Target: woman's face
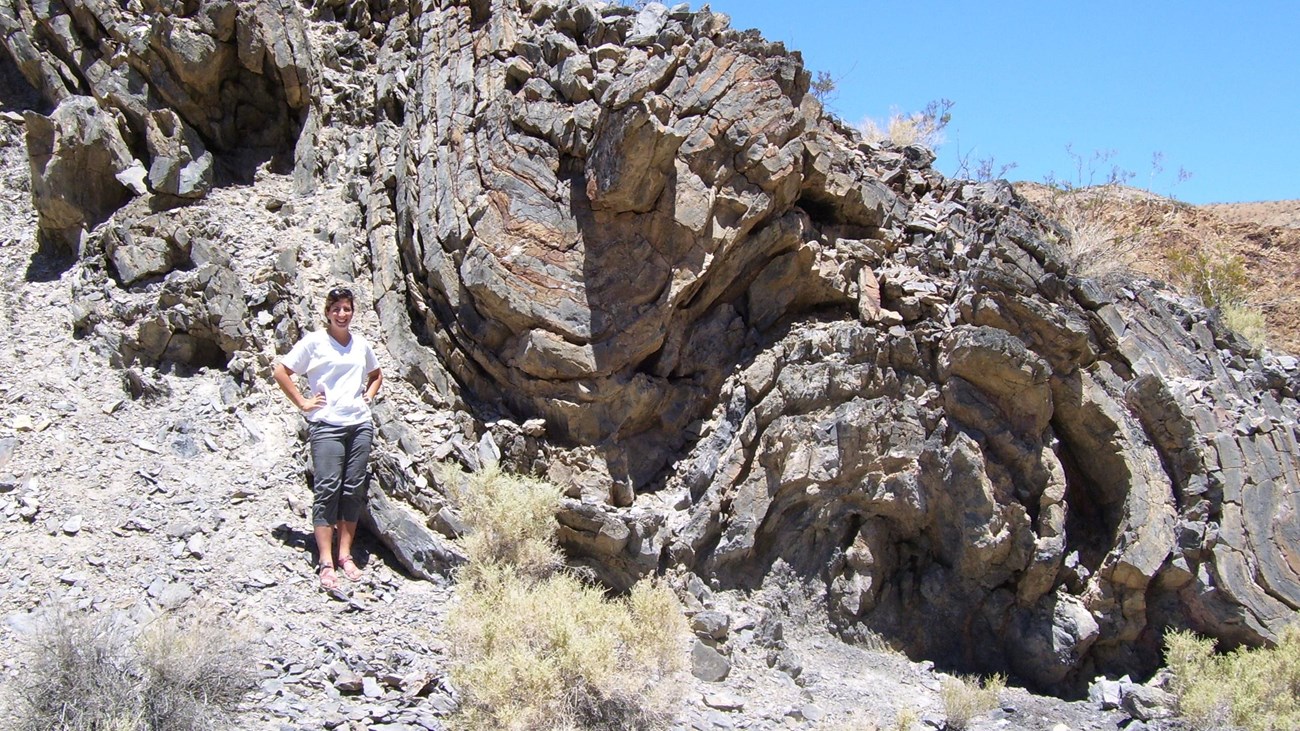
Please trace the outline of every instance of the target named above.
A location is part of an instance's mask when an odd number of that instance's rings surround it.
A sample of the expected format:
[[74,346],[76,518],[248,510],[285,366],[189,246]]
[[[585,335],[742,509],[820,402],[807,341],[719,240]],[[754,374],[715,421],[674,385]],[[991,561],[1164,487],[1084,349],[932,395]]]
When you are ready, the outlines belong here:
[[344,330],[348,329],[351,320],[353,316],[353,302],[349,299],[341,299],[329,305],[325,312],[328,323],[332,326]]

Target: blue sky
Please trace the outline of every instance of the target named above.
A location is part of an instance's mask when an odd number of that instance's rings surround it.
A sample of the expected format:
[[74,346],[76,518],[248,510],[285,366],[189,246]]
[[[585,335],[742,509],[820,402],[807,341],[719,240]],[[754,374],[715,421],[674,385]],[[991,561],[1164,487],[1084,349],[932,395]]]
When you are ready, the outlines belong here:
[[[1072,183],[1103,182],[1114,164],[1135,174],[1129,184],[1194,203],[1300,199],[1300,2],[1275,0],[1227,2],[1156,0],[1027,1],[925,0],[711,0],[711,9],[730,15],[734,29],[758,28],[768,38],[801,52],[807,69],[831,73],[838,86],[829,108],[849,123],[923,109],[930,100],[948,99],[954,103],[936,167],[951,175],[965,156],[971,166],[990,156],[998,166],[1015,162],[1008,179],[1042,181],[1049,175]],[[1153,169],[1154,154],[1162,155],[1163,173]],[[1082,176],[1066,145],[1083,160]],[[1179,168],[1191,172],[1192,178],[1178,182]],[[1096,155],[1114,154],[1099,164]]]

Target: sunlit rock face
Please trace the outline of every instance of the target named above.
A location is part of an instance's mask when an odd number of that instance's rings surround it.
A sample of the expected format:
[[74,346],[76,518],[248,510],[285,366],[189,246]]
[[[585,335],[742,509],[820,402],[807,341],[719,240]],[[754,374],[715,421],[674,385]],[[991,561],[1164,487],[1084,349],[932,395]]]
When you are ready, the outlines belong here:
[[[750,587],[791,572],[818,585],[829,617],[848,637],[879,633],[914,654],[968,670],[1009,670],[1025,681],[1068,694],[1094,675],[1154,670],[1165,627],[1189,627],[1234,644],[1265,644],[1296,617],[1300,602],[1295,358],[1256,355],[1212,316],[1152,282],[1081,280],[1057,248],[1063,232],[999,184],[944,179],[927,149],[865,143],[812,99],[800,58],[715,14],[651,3],[641,10],[597,2],[464,2],[316,4],[308,16],[295,4],[201,2],[144,6],[15,3],[0,12],[4,45],[27,80],[53,105],[73,97],[91,100],[98,130],[121,139],[108,170],[123,190],[48,227],[82,227],[88,297],[76,321],[116,348],[122,362],[198,362],[225,367],[252,384],[310,316],[311,277],[280,251],[266,276],[231,276],[259,254],[215,246],[196,205],[172,211],[144,201],[201,200],[239,176],[202,178],[204,153],[219,174],[260,148],[293,176],[300,208],[339,194],[346,201],[320,236],[338,244],[343,270],[368,289],[398,373],[455,416],[474,440],[491,433],[506,464],[547,473],[570,491],[558,533],[575,560],[615,587],[679,566],[725,586]],[[419,425],[387,426],[411,457],[382,463],[380,488],[424,512],[448,510],[437,480],[415,479],[441,458],[472,462],[492,448],[419,450]],[[32,192],[56,214],[69,182],[55,175]],[[372,521],[396,543],[421,526]],[[127,63],[94,72],[109,47]],[[95,16],[102,33],[62,32]],[[456,556],[442,547],[405,554]],[[41,164],[60,162],[52,141]],[[46,141],[58,126],[35,121]]]

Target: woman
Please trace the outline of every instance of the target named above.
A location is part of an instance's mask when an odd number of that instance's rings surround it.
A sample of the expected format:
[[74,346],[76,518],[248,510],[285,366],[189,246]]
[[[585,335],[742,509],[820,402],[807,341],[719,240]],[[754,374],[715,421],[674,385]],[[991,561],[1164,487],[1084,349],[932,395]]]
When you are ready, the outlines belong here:
[[[351,551],[364,495],[367,464],[373,436],[369,404],[380,390],[383,379],[372,347],[359,335],[349,332],[355,306],[351,290],[337,287],[328,292],[325,301],[326,329],[307,334],[274,366],[273,375],[277,384],[306,418],[315,474],[312,520],[318,551],[318,570],[320,586],[327,591],[338,587],[336,565],[351,582],[360,580],[364,575],[353,559]],[[310,397],[304,397],[293,380],[295,374],[306,375]],[[338,539],[338,559],[335,563],[332,551],[335,533]]]

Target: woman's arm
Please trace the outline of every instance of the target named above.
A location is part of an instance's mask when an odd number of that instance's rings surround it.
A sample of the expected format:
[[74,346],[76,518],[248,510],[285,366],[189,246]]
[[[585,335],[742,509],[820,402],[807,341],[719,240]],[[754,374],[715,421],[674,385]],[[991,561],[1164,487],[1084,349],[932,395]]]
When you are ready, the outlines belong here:
[[309,399],[303,397],[293,380],[294,372],[278,361],[273,368],[273,378],[280,388],[298,409],[305,412],[321,408],[326,403],[323,394],[315,394]]
[[367,387],[365,390],[363,398],[367,404],[371,403],[378,393],[382,385],[383,379],[381,369],[377,368],[368,374],[367,381]]

